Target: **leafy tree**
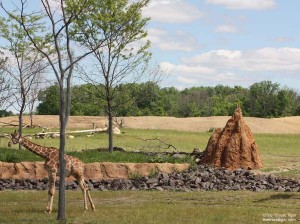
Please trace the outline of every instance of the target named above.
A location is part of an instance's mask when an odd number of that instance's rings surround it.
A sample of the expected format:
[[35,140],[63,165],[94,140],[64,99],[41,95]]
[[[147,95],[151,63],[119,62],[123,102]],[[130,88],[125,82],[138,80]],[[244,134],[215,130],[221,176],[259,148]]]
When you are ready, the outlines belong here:
[[297,109],[299,106],[299,95],[293,90],[286,87],[280,88],[279,83],[273,83],[270,81],[263,81],[263,82],[252,84],[254,85],[250,86],[249,93],[247,100],[245,100],[245,106],[250,116],[263,117],[278,117],[298,115],[297,113]]
[[159,105],[160,91],[160,87],[154,82],[148,82],[144,83],[140,83],[140,92],[135,102],[137,106],[142,113],[143,114],[150,116],[150,115],[159,116],[163,116],[164,114],[162,107]]
[[[89,84],[85,84],[81,85],[73,86],[71,91],[72,93],[72,98],[70,110],[70,114],[73,116],[78,116],[82,115],[87,116],[95,116],[104,115],[104,112],[102,108],[105,103],[104,101],[102,105],[99,104],[99,99],[95,95],[93,85]],[[40,91],[38,99],[40,103],[37,107],[37,113],[45,115],[59,115],[59,87],[57,83],[51,86],[44,90]]]
[[[72,98],[75,100],[72,100],[71,105],[71,115],[75,115],[77,116],[81,115],[90,116],[94,116],[105,115],[104,109],[105,102],[102,100],[96,97],[96,95],[94,87],[92,84],[83,84],[85,85],[80,85],[72,87]],[[100,88],[102,87],[97,87]]]
[[178,105],[177,103],[179,95],[179,91],[174,87],[165,87],[167,88],[162,88],[160,91],[160,100],[159,104],[163,109],[165,115],[168,116],[177,116],[178,110]]
[[300,104],[298,103],[297,105],[297,94],[296,92],[292,90],[287,88],[284,88],[280,90],[279,89],[277,99],[278,97],[278,116],[290,116],[295,115],[297,106]]
[[38,114],[49,115],[58,115],[59,113],[59,86],[57,82],[56,84],[51,86],[46,89],[39,92],[38,100],[40,101],[39,105],[37,107],[37,112]]
[[279,91],[279,84],[277,83],[273,83],[270,81],[262,81],[262,82],[251,85],[249,91],[249,96],[246,104],[249,109],[249,114],[251,114],[251,116],[260,117],[277,117],[279,114],[277,109],[278,107],[278,100],[277,95]]
[[[258,113],[262,114],[262,111],[252,108],[252,103],[256,102],[250,94],[250,89],[239,86],[231,87],[222,86],[210,87],[193,87],[180,91],[173,87],[161,88],[156,82],[147,82],[143,83],[125,83],[114,87],[116,92],[123,93],[116,95],[114,101],[117,106],[115,112],[116,116],[151,116],[149,115],[162,116],[191,117],[192,116],[230,116],[238,104],[243,108],[243,114],[246,116],[257,116],[253,113]],[[100,85],[96,88],[91,84],[84,84],[72,87],[73,98],[77,100],[71,102],[71,115],[95,115],[106,116],[104,108],[107,103],[97,93],[99,88],[105,88],[104,85]],[[295,91],[285,87],[283,88],[278,87],[278,91],[274,92],[274,97],[276,104],[268,117],[300,115],[300,97]],[[57,114],[58,109],[52,111],[52,109],[58,108],[58,87],[52,86],[40,93],[38,112],[41,114],[48,114],[49,110],[53,114]]]
[[[77,40],[84,46],[89,49],[95,48],[96,44],[103,41],[104,47],[94,51],[93,58],[95,60],[94,67],[96,73],[92,74],[92,72],[86,75],[86,79],[93,83],[96,88],[103,84],[104,88],[98,89],[99,95],[102,99],[106,101],[106,113],[108,116],[109,150],[111,153],[113,149],[113,135],[112,131],[113,119],[118,106],[115,101],[119,93],[115,87],[130,80],[137,80],[141,74],[139,71],[135,77],[133,72],[137,72],[136,68],[143,69],[142,64],[148,61],[150,57],[148,50],[150,45],[149,41],[142,43],[147,34],[145,28],[149,18],[142,18],[142,9],[148,4],[149,0],[142,0],[131,2],[127,0],[94,0],[92,6],[93,10],[90,13],[82,14],[74,30],[77,35]],[[84,30],[83,35],[78,33],[76,29]]]

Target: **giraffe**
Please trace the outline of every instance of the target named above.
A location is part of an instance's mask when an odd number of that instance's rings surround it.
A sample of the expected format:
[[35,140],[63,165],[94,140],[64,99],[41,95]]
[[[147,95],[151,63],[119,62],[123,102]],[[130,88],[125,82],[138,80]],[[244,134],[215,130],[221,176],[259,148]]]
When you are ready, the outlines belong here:
[[[50,214],[52,212],[53,200],[55,192],[55,187],[56,177],[58,173],[59,167],[59,152],[57,148],[51,147],[45,147],[34,143],[25,138],[20,136],[18,131],[16,131],[10,135],[12,144],[17,144],[19,143],[27,149],[45,159],[44,167],[48,172],[49,181],[48,194],[48,198],[47,205],[45,211]],[[73,157],[74,156],[65,155],[66,165],[66,177],[72,176],[75,177],[83,193],[84,197],[84,209],[86,210],[88,209],[87,202],[87,196],[90,203],[93,212],[95,209],[88,187],[84,180],[84,163],[77,158]]]

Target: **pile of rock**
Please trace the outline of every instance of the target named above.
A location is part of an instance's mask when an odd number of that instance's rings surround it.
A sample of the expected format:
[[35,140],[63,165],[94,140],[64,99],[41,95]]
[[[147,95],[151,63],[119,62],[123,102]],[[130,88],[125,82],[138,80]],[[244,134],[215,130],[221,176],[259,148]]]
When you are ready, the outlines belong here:
[[[208,190],[245,190],[258,191],[271,190],[285,192],[300,192],[300,183],[296,180],[263,175],[255,175],[252,171],[243,169],[238,169],[234,171],[230,171],[223,168],[214,168],[205,165],[201,165],[183,172],[181,173],[174,172],[169,174],[165,173],[159,173],[155,176],[130,179],[93,180],[89,180],[88,183],[90,189],[95,190],[157,190],[187,191]],[[32,180],[28,179],[24,180],[0,180],[0,190],[10,189],[17,190],[28,190],[32,189],[43,190],[47,189],[48,178],[44,178],[40,180]],[[66,190],[78,190],[79,188],[75,180],[67,183]]]

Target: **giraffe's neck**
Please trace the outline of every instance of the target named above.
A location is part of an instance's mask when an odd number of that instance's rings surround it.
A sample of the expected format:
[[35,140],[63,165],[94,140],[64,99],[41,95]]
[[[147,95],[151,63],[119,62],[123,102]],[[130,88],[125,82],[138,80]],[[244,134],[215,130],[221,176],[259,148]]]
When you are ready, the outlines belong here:
[[54,150],[53,149],[46,147],[41,146],[34,143],[25,138],[21,137],[19,141],[20,144],[30,151],[36,154],[45,159],[49,158],[50,153]]

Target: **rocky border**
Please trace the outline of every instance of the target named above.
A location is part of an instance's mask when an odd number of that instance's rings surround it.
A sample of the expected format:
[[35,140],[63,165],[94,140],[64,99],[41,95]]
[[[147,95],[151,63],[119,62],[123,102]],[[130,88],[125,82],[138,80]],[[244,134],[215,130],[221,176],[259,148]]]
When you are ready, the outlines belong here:
[[[255,175],[252,171],[243,169],[238,169],[234,171],[230,171],[223,168],[216,169],[205,165],[201,165],[187,170],[181,173],[176,172],[168,173],[161,172],[154,175],[143,177],[138,177],[130,179],[87,180],[87,182],[91,190],[98,190],[102,191],[111,190],[157,190],[162,191],[166,190],[175,191],[195,191],[218,190],[216,191],[229,190],[234,191],[239,190],[262,191],[296,192],[300,192],[300,183],[293,179],[281,178],[270,175]],[[14,179],[0,179],[0,190],[46,190],[48,182],[47,178],[37,180],[33,179],[26,179],[22,180]],[[79,190],[78,185],[76,181],[68,181],[66,187],[67,190]]]

